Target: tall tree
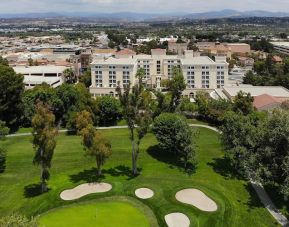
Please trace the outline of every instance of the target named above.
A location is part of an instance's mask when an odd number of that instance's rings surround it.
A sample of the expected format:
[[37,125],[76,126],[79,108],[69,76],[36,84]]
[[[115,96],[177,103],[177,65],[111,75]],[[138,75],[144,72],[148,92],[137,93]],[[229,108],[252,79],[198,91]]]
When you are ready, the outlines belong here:
[[170,79],[163,82],[163,83],[167,88],[169,92],[171,95],[171,102],[170,104],[171,112],[175,112],[181,101],[182,93],[185,90],[186,86],[185,80],[181,69],[178,67],[174,67],[173,70],[173,77]]
[[102,172],[101,168],[105,163],[106,160],[110,157],[112,153],[111,149],[111,145],[110,141],[105,138],[100,132],[96,132],[93,138],[92,142],[92,146],[87,149],[86,151],[86,155],[88,155],[92,157],[95,157],[96,161],[97,173],[98,176],[101,176]]
[[23,113],[23,106],[21,98],[24,91],[24,85],[23,81],[24,77],[22,75],[16,74],[14,70],[8,66],[0,64],[0,120],[5,122],[8,127],[14,129],[18,127]]
[[97,171],[97,175],[100,176],[102,173],[101,169],[105,162],[108,157],[112,154],[110,141],[106,139],[103,135],[94,128],[92,124],[92,120],[89,112],[85,111],[81,111],[83,112],[78,113],[76,119],[76,125],[78,132],[78,134],[82,136],[82,143],[86,152],[86,155],[90,156],[95,158],[96,162]]
[[33,135],[33,146],[35,151],[35,155],[33,161],[34,165],[40,166],[41,170],[41,186],[42,192],[47,191],[47,182],[50,177],[49,169],[51,168],[51,163],[56,145],[56,140],[57,130],[55,127],[55,117],[53,113],[49,110],[49,106],[48,106],[40,102],[36,106],[36,113],[32,119]]
[[79,79],[79,82],[83,83],[87,89],[88,88],[91,86],[91,70],[90,68],[82,74]]
[[[137,162],[140,150],[139,151],[139,146],[143,137],[145,136],[148,131],[149,126],[151,121],[151,112],[150,108],[151,100],[151,96],[150,92],[146,91],[144,88],[142,81],[144,77],[144,70],[140,68],[137,72],[136,76],[138,80],[138,83],[134,85],[131,90],[130,85],[124,88],[123,92],[119,85],[116,90],[119,96],[119,97],[123,112],[122,114],[127,123],[130,134],[130,139],[132,146],[132,174],[137,175],[138,173]],[[136,125],[140,126],[136,130]]]
[[196,132],[189,126],[186,120],[183,116],[177,114],[171,113],[163,113],[154,119],[154,123],[152,129],[156,137],[159,142],[159,144],[163,151],[172,153],[176,155],[177,159],[183,163],[185,169],[187,169],[189,163],[193,169],[196,165],[195,148],[196,148],[194,140],[196,136]]

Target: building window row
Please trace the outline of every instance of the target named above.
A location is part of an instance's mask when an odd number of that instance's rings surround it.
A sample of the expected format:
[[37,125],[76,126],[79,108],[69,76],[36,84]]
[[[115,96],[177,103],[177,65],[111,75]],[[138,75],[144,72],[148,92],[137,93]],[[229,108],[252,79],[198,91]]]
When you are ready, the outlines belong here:
[[103,86],[103,82],[102,71],[95,71],[95,77],[96,87],[102,87]]
[[124,85],[129,85],[130,83],[130,72],[128,71],[123,71],[123,85],[126,86]]
[[109,71],[109,87],[113,88],[116,87],[117,84],[116,79],[116,71]]

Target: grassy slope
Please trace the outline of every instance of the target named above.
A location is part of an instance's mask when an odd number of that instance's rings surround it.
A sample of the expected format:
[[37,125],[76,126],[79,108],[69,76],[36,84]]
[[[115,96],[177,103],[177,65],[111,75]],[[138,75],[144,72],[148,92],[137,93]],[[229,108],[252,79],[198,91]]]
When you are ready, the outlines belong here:
[[142,227],[149,227],[150,224],[145,214],[144,214],[132,204],[129,202],[121,201],[117,201],[117,199],[113,199],[113,201],[96,201],[86,204],[80,204],[68,207],[60,208],[47,213],[42,216],[39,221],[41,227],[61,227],[66,226],[75,227],[82,226],[91,227],[96,226],[109,227],[113,226],[124,227],[133,227],[137,226]]
[[[123,129],[107,130],[102,132],[112,141],[113,154],[104,167],[105,178],[101,180],[113,184],[113,190],[107,193],[90,195],[74,202],[64,202],[59,199],[59,194],[62,190],[73,187],[84,182],[95,180],[94,168],[95,162],[84,156],[79,137],[60,135],[54,157],[51,172],[51,179],[49,183],[50,191],[43,195],[32,197],[37,191],[33,184],[38,184],[40,170],[32,165],[33,152],[29,137],[17,138],[12,138],[1,143],[8,149],[7,169],[5,173],[0,174],[0,216],[18,210],[28,215],[35,215],[55,207],[107,196],[133,196],[136,188],[144,186],[152,188],[155,192],[155,196],[149,200],[143,202],[154,211],[160,225],[164,226],[164,215],[170,212],[182,212],[188,215],[193,226],[273,226],[277,225],[274,220],[258,200],[256,195],[248,183],[235,177],[223,157],[217,134],[207,129],[201,129],[198,141],[198,155],[199,163],[196,173],[190,176],[184,173],[179,167],[175,166],[173,159],[166,156],[160,156],[156,150],[156,141],[152,134],[147,135],[142,144],[142,151],[139,161],[139,166],[142,170],[141,175],[135,178],[129,176],[131,163],[130,148],[130,143],[128,139],[128,130]],[[213,213],[202,212],[192,206],[180,204],[175,199],[175,194],[180,188],[195,187],[200,189],[216,201],[219,207],[218,211]]]

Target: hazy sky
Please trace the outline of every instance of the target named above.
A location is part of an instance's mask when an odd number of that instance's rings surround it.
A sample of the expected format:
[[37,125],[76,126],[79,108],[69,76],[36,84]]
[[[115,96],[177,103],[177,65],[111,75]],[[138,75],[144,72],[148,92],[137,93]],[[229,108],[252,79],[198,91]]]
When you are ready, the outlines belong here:
[[34,12],[109,12],[156,12],[160,13],[173,12],[201,12],[215,10],[230,9],[234,9],[242,11],[247,10],[257,10],[280,11],[289,11],[289,0],[0,0],[0,13],[11,13]]

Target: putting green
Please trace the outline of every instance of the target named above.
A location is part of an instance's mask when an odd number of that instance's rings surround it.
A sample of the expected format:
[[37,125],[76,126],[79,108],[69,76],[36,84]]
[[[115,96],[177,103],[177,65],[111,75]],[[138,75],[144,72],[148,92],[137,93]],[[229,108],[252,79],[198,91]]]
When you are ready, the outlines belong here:
[[140,210],[128,202],[122,202],[117,201],[109,202],[96,202],[95,203],[85,204],[77,204],[73,206],[56,209],[47,213],[40,217],[39,222],[39,227],[77,227],[81,226],[90,227],[132,227],[138,226],[139,227],[149,227],[150,225],[149,221],[144,213]]

